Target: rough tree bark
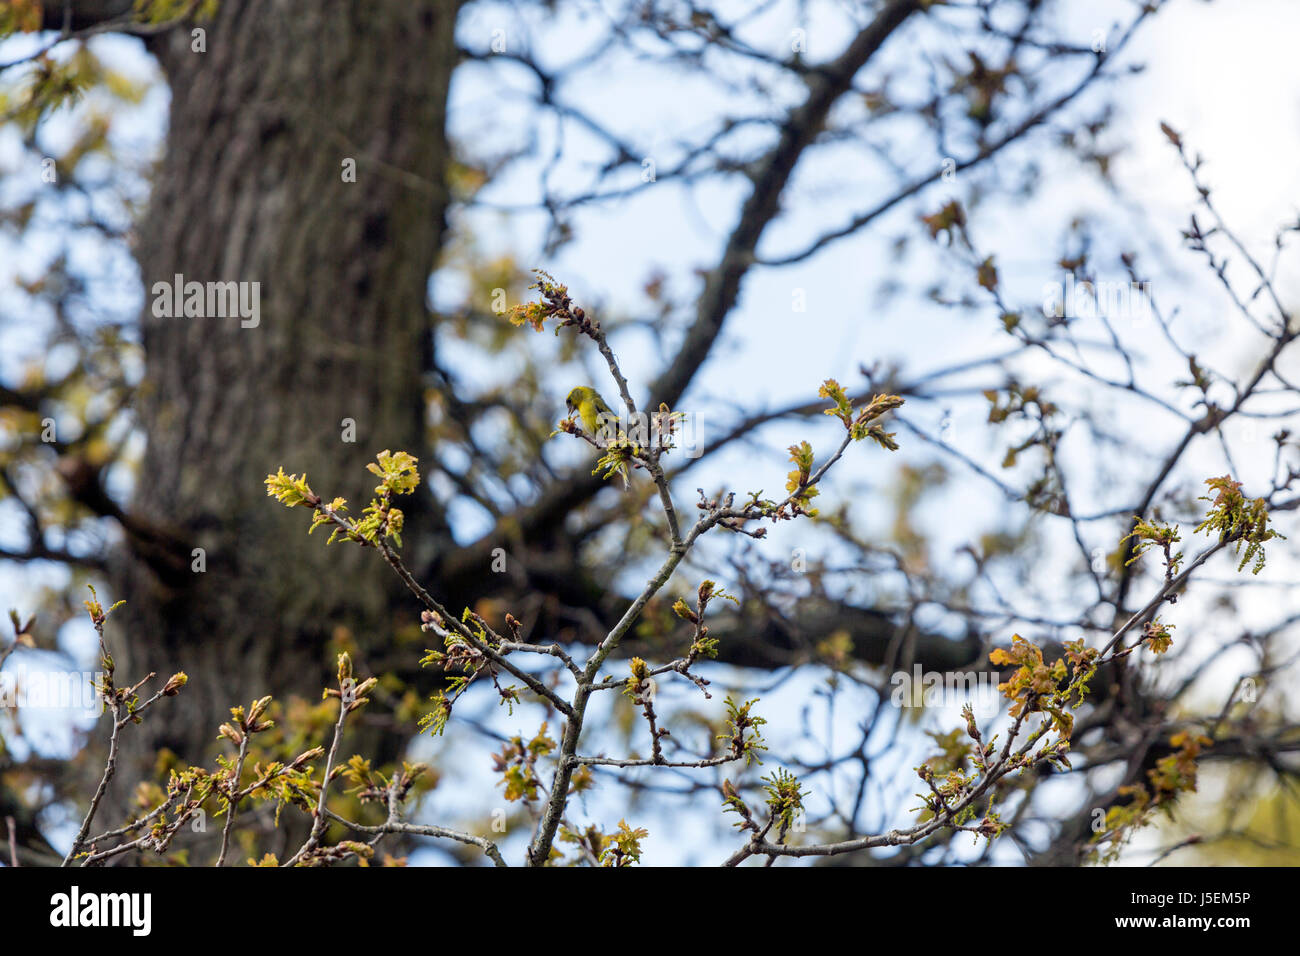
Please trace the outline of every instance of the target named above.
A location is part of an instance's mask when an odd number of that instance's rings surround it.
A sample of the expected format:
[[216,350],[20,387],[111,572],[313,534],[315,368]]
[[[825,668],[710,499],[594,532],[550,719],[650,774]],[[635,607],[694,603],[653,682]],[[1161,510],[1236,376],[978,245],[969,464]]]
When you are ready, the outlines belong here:
[[[148,214],[139,226],[137,256],[147,295],[141,323],[147,370],[137,411],[149,441],[131,513],[161,526],[162,539],[133,535],[117,566],[118,591],[126,600],[114,638],[126,648],[124,673],[185,670],[191,683],[165,720],[147,722],[130,738],[141,756],[165,744],[192,762],[201,759],[228,707],[268,693],[319,695],[329,637],[336,627],[348,627],[364,645],[382,643],[392,627],[393,576],[374,555],[305,538],[306,518],[268,502],[262,479],[280,466],[308,475],[318,490],[364,505],[373,490],[363,466],[382,448],[422,449],[423,397],[430,327],[425,293],[445,223],[446,96],[454,60],[455,0],[304,3],[223,0],[216,21],[206,24],[206,52],[194,52],[188,27],[161,34],[149,41],[171,87],[170,127]],[[245,329],[238,318],[157,318],[151,310],[153,284],[185,280],[260,282],[260,325]],[[407,508],[408,524],[427,527],[436,520],[428,497]],[[192,570],[195,548],[205,549],[206,572]],[[356,182],[343,181],[343,162],[356,160]],[[355,420],[355,444],[343,441],[344,419]]]

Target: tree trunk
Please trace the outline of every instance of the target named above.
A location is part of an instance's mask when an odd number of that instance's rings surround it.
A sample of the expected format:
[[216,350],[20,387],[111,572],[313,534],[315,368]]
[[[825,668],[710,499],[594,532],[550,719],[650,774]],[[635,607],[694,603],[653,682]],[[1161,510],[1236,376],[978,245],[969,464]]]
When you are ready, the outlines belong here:
[[[393,627],[394,576],[372,552],[307,538],[308,514],[267,499],[263,479],[278,468],[307,475],[322,496],[344,495],[358,513],[374,490],[364,465],[385,447],[420,453],[424,437],[423,396],[430,337],[426,290],[445,224],[446,96],[455,57],[453,0],[286,2],[223,0],[215,21],[204,24],[206,52],[195,52],[195,37],[184,27],[150,41],[171,86],[170,130],[136,251],[147,296],[141,324],[147,368],[137,411],[148,441],[131,511],[163,532],[162,543],[134,534],[117,568],[118,595],[128,601],[109,636],[125,652],[122,676],[187,671],[189,687],[125,737],[139,758],[168,745],[189,762],[201,761],[229,707],[268,694],[297,692],[316,699],[329,671],[325,644],[338,627],[347,627],[364,646],[382,646]],[[155,315],[155,283],[171,284],[182,281],[259,283],[260,319]],[[441,524],[427,495],[404,509],[411,532]],[[347,419],[355,422],[355,442],[344,441]],[[346,160],[355,160],[355,181],[346,181]],[[195,571],[199,547],[207,570]]]

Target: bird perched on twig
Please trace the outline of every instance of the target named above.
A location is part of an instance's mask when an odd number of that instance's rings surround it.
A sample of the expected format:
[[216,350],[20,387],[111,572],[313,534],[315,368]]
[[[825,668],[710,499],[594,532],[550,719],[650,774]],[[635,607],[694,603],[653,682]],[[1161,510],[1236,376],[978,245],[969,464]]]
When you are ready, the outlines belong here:
[[600,416],[604,414],[616,417],[608,405],[594,388],[583,386],[573,388],[566,398],[566,405],[571,415],[576,411],[588,433],[594,437],[598,436],[601,423]]

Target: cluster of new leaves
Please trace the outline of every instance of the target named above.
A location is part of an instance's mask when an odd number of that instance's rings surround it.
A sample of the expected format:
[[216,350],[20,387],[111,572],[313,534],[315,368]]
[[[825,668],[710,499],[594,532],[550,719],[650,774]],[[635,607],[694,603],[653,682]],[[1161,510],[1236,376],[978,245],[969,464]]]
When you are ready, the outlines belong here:
[[[918,818],[922,823],[939,822],[961,829],[972,829],[977,835],[992,839],[1001,834],[1006,826],[999,818],[991,799],[979,826],[967,827],[977,814],[975,797],[982,783],[989,778],[989,770],[993,763],[994,742],[984,743],[977,730],[972,735],[975,742],[968,744],[960,740],[960,729],[944,734],[931,732],[930,736],[940,747],[940,753],[929,758],[916,769],[917,774],[926,785],[928,792],[916,795],[922,800]],[[1064,759],[1051,750],[1045,750],[1040,759]],[[968,728],[975,728],[969,705],[962,711],[969,721]]]
[[[84,603],[100,639],[102,675],[94,686],[113,718],[108,758],[102,780],[65,861],[80,860],[86,865],[100,865],[127,852],[147,850],[163,855],[187,825],[200,830],[210,802],[216,803],[211,816],[226,819],[216,866],[225,863],[237,810],[244,800],[275,802],[277,822],[282,809],[290,804],[314,815],[316,822],[309,840],[290,862],[305,865],[318,865],[353,858],[368,859],[373,851],[368,845],[346,840],[327,847],[319,846],[324,819],[322,812],[339,734],[346,716],[369,702],[365,694],[378,683],[374,677],[358,683],[353,678],[350,657],[343,653],[338,660],[338,687],[325,690],[325,697],[339,700],[339,714],[326,768],[320,782],[315,779],[313,762],[326,754],[324,747],[312,746],[286,762],[275,760],[253,762],[251,782],[243,782],[254,738],[272,732],[278,724],[270,715],[273,699],[269,696],[230,709],[230,719],[221,725],[217,736],[237,748],[235,756],[218,756],[216,771],[196,766],[170,768],[166,789],[145,782],[137,788],[136,801],[141,813],[122,826],[91,837],[89,829],[116,769],[119,733],[127,723],[140,723],[146,710],[162,698],[177,696],[189,680],[183,672],[175,674],[151,697],[141,702],[137,692],[154,674],[129,687],[116,687],[114,661],[104,645],[103,626],[120,602],[105,611],[92,590],[92,598]],[[391,785],[405,796],[419,772],[408,766],[400,780]],[[360,783],[365,775],[365,764],[354,757],[351,774]],[[291,480],[283,491],[290,499],[297,493]],[[263,856],[260,865],[277,865],[274,855]],[[178,862],[186,862],[187,849],[178,854]],[[373,789],[373,778],[363,781]]]
[[740,607],[740,601],[720,587],[713,580],[705,580],[698,586],[696,605],[694,609],[690,608],[684,599],[680,598],[674,603],[672,610],[679,617],[691,623],[695,629],[691,646],[687,655],[687,666],[702,658],[716,658],[718,650],[718,641],[708,636],[709,628],[704,622],[705,613],[710,602],[720,597]]
[[[513,711],[513,706],[520,700],[519,688],[513,685],[502,685],[498,680],[500,669],[489,654],[500,649],[500,640],[491,630],[483,618],[466,607],[461,619],[462,629],[450,629],[438,612],[427,609],[421,615],[421,630],[442,635],[445,651],[427,649],[420,661],[421,667],[436,667],[446,675],[447,689],[440,688],[432,695],[433,709],[419,719],[419,728],[436,736],[442,734],[451,715],[454,703],[480,675],[486,674],[493,683],[502,705]],[[518,623],[511,615],[507,615],[507,625],[514,631]],[[466,640],[464,629],[468,629],[472,639]]]
[[[876,395],[866,404],[856,409],[840,385],[834,379],[827,379],[819,390],[819,397],[830,398],[834,404],[823,412],[839,419],[846,427],[846,435],[839,449],[830,460],[814,472],[815,456],[811,444],[805,440],[788,447],[789,460],[796,467],[788,473],[785,488],[789,494],[784,501],[778,502],[760,497],[762,492],[752,492],[743,509],[745,517],[760,517],[775,521],[788,520],[802,516],[817,517],[817,510],[810,507],[812,499],[819,494],[817,485],[827,468],[839,458],[849,443],[870,439],[885,450],[896,451],[898,447],[894,433],[885,432],[877,420],[886,413],[903,405],[904,400],[896,395]],[[728,519],[721,524],[730,530],[742,530],[738,522]],[[704,498],[698,506],[704,509],[717,504]],[[759,539],[765,535],[763,528],[747,533]]]
[[730,780],[724,780],[721,789],[724,813],[735,813],[738,818],[734,825],[743,833],[748,832],[754,842],[762,841],[775,828],[777,844],[784,843],[792,829],[802,830],[805,811],[804,801],[808,794],[797,777],[782,767],[762,778],[764,799],[768,811],[766,823],[760,824],[753,812]]
[[[1068,755],[1076,710],[1089,695],[1088,685],[1100,666],[1120,660],[1144,645],[1159,656],[1172,646],[1174,626],[1153,617],[1142,624],[1140,641],[1125,648],[1118,639],[1144,615],[1139,614],[1102,650],[1086,646],[1082,639],[1065,643],[1065,657],[1046,662],[1040,647],[1016,634],[1010,648],[996,648],[989,656],[995,666],[1014,669],[998,688],[1009,703],[1012,729],[1000,753],[992,741],[984,742],[969,704],[963,710],[971,745],[960,742],[958,732],[932,735],[942,751],[916,770],[930,791],[921,795],[925,819],[951,819],[957,827],[974,817],[973,798],[988,790],[989,783],[1006,773],[1045,761],[1069,769]],[[1168,810],[1179,793],[1196,790],[1196,759],[1213,741],[1199,733],[1178,732],[1169,740],[1174,752],[1159,759],[1148,775],[1148,782],[1119,788],[1129,802],[1109,809],[1104,830],[1094,834],[1092,843],[1110,842],[1105,854],[1094,848],[1091,859],[1111,863],[1134,830],[1148,823],[1155,808]],[[1269,519],[1263,500],[1248,502],[1240,492],[1240,484],[1226,477],[1206,481],[1219,492],[1201,526],[1219,529],[1225,540],[1247,541],[1259,547],[1277,534],[1266,527]],[[1180,539],[1177,528],[1137,518],[1135,529],[1120,542],[1135,539],[1135,558],[1155,546],[1163,550],[1166,564],[1165,599],[1173,598],[1169,591],[1183,555],[1171,549]],[[979,835],[994,837],[1006,829],[995,813],[991,796],[989,808],[979,826],[969,828]],[[1011,749],[1026,718],[1040,712],[1048,717],[1015,751]],[[1053,729],[1057,739],[1037,747]],[[1249,550],[1238,570],[1257,554]]]
[[[963,707],[964,729],[955,729],[947,733],[930,732],[940,751],[915,769],[928,791],[919,795],[921,827],[945,826],[970,832],[977,838],[995,839],[1009,827],[996,810],[996,783],[1003,778],[1044,763],[1068,770],[1070,741],[1074,723],[1073,710],[1087,694],[1087,683],[1094,673],[1102,654],[1095,649],[1085,647],[1082,640],[1066,644],[1066,658],[1046,664],[1038,647],[1015,634],[1011,649],[995,649],[989,656],[994,665],[1016,668],[998,688],[1010,703],[1009,714],[1014,720],[1000,748],[995,737],[986,741],[969,703]],[[1048,717],[1020,740],[1021,727],[1031,714],[1044,713]],[[977,823],[977,801],[986,799],[986,809]],[[1045,739],[1054,729],[1056,739]]]
[[784,840],[785,835],[803,813],[804,809],[803,799],[808,795],[802,788],[800,781],[792,774],[783,768],[777,768],[774,772],[764,777],[766,795],[770,818],[778,823],[779,837]]
[[887,433],[876,421],[886,413],[902,406],[905,401],[897,395],[881,394],[874,395],[870,402],[855,410],[850,399],[841,385],[834,379],[827,379],[818,391],[819,397],[828,398],[834,402],[834,407],[825,410],[824,414],[837,417],[845,426],[854,442],[869,438],[882,448],[891,451],[897,451],[899,447],[893,433]]
[[527,287],[541,293],[541,301],[524,303],[514,307],[508,313],[509,320],[516,326],[528,325],[538,332],[543,331],[547,319],[557,319],[556,335],[560,329],[573,324],[580,325],[589,321],[583,309],[574,305],[569,295],[567,286],[559,283],[546,271],[535,268],[536,281]]
[[339,688],[326,688],[323,693],[323,699],[339,699],[343,707],[343,714],[350,713],[369,703],[369,699],[364,696],[378,684],[378,678],[370,677],[359,683],[353,679],[351,656],[346,652],[339,655],[337,676]]
[[377,803],[386,801],[391,791],[395,793],[399,802],[404,801],[417,783],[430,772],[426,765],[402,761],[399,774],[387,775],[372,769],[371,762],[354,754],[343,768],[343,776],[353,786],[348,792],[353,795],[362,803]]
[[[877,420],[887,413],[902,406],[905,401],[897,395],[877,394],[866,404],[856,409],[841,385],[835,379],[826,379],[818,391],[819,397],[832,399],[833,407],[824,410],[824,414],[838,418],[845,426],[848,440],[856,442],[869,438],[882,448],[889,451],[899,450],[894,433],[887,433]],[[810,507],[811,499],[819,494],[813,473],[814,451],[806,440],[789,447],[789,459],[796,467],[788,473],[785,488],[790,494],[788,502],[778,506],[770,502],[758,502],[756,494],[753,504],[762,505],[773,518],[803,515],[815,517],[818,512]],[[784,512],[787,507],[791,510],[789,516]]]
[[1166,579],[1168,580],[1178,573],[1184,552],[1173,553],[1172,547],[1181,540],[1178,525],[1172,526],[1134,515],[1135,524],[1132,531],[1121,540],[1121,544],[1130,539],[1134,540],[1131,557],[1125,562],[1126,566],[1131,565],[1140,559],[1150,548],[1159,547],[1163,552],[1164,556]]
[[1143,640],[1156,655],[1164,654],[1172,645],[1172,631],[1176,627],[1155,619],[1143,625]]
[[1104,826],[1097,828],[1092,838],[1093,846],[1088,856],[1089,861],[1107,864],[1117,860],[1124,846],[1136,831],[1150,822],[1158,809],[1171,819],[1175,800],[1182,793],[1195,792],[1197,788],[1197,759],[1213,742],[1209,737],[1195,730],[1182,730],[1171,735],[1168,744],[1172,752],[1158,759],[1155,767],[1147,772],[1147,782],[1121,786],[1117,792],[1128,801],[1108,808],[1104,817]]
[[1243,569],[1253,560],[1252,573],[1257,574],[1265,565],[1264,543],[1275,538],[1286,538],[1269,526],[1270,518],[1265,500],[1261,498],[1247,500],[1241,490],[1241,483],[1226,475],[1204,481],[1217,494],[1200,499],[1211,502],[1210,510],[1195,530],[1199,532],[1206,529],[1219,532],[1221,540],[1235,542],[1235,550],[1241,557],[1237,570]]
[[[114,603],[106,612],[99,601],[97,593],[93,585],[87,585],[92,595],[91,599],[85,600],[83,603],[89,615],[93,625],[98,629],[102,628],[109,614],[125,604],[125,600]],[[11,611],[11,618],[17,627],[17,621],[16,612]],[[26,627],[31,627],[29,622]],[[107,662],[111,664],[111,659]]]
[[624,867],[640,861],[641,848],[640,841],[649,835],[645,828],[631,828],[624,820],[620,820],[617,831],[606,839],[606,845],[599,858],[602,867]]
[[632,675],[627,679],[623,694],[635,703],[641,703],[644,696],[649,694],[651,678],[649,672],[649,667],[642,658],[634,656],[628,664]]
[[1072,707],[1080,704],[1087,692],[1087,682],[1094,674],[1099,653],[1095,648],[1085,648],[1082,640],[1066,643],[1068,662],[1063,657],[1050,664],[1044,662],[1041,649],[1016,634],[1009,649],[996,648],[990,655],[991,662],[999,666],[1016,668],[1009,679],[999,684],[999,690],[1010,702],[1009,714],[1013,717],[1039,712],[1049,713],[1062,740],[1068,741],[1073,729]]
[[767,723],[766,719],[751,713],[751,708],[758,702],[757,698],[739,703],[728,695],[725,700],[726,714],[726,732],[716,738],[729,744],[732,758],[744,759],[747,766],[754,761],[762,763],[758,755],[768,747],[762,737],[761,727]]
[[789,460],[795,465],[795,469],[788,473],[785,488],[791,495],[791,503],[797,514],[816,515],[816,510],[808,508],[812,498],[819,494],[819,490],[809,484],[814,461],[814,455],[811,445],[806,441],[789,447]]
[[585,862],[601,867],[625,867],[640,862],[641,841],[649,835],[647,829],[630,827],[625,820],[620,820],[616,832],[608,834],[595,825],[588,826],[579,831],[562,825],[558,837],[559,842],[575,846],[574,858],[566,860],[558,849],[552,851],[552,862],[563,865],[579,865]]
[[[13,119],[30,131],[45,117],[62,107],[79,99],[91,88],[115,80],[84,43],[92,36],[105,31],[106,24],[97,29],[86,29],[80,33],[69,31],[62,39],[76,41],[71,55],[60,57],[50,55],[51,47],[45,46],[26,59],[28,69],[23,90],[12,99],[0,92],[0,119]],[[220,0],[135,0],[132,8],[121,15],[113,25],[128,30],[136,26],[159,28],[184,21],[201,22],[209,20],[215,15]],[[45,18],[45,6],[61,11],[62,5],[51,5],[38,0],[7,0],[0,10],[0,39],[13,34],[57,30],[62,26],[57,17]]]
[[364,545],[376,545],[381,535],[401,547],[401,534],[404,524],[404,513],[392,505],[393,496],[412,494],[419,485],[418,460],[406,453],[384,450],[377,457],[377,461],[366,465],[369,470],[381,479],[375,490],[376,496],[363,511],[361,520],[353,521],[345,517],[348,510],[346,498],[337,497],[327,504],[311,490],[305,475],[299,479],[296,474],[285,475],[282,467],[265,479],[267,494],[288,507],[303,506],[316,510],[308,533],[325,524],[333,527],[327,545],[338,538]]
[[[1069,770],[1070,739],[1074,729],[1075,711],[1089,695],[1088,685],[1100,665],[1130,654],[1135,648],[1120,649],[1107,657],[1099,649],[1087,647],[1082,639],[1065,643],[1065,656],[1049,663],[1044,660],[1041,648],[1015,634],[1010,648],[998,648],[990,653],[990,662],[1002,668],[1015,668],[998,689],[1009,702],[1008,713],[1013,720],[1005,742],[999,749],[995,739],[985,740],[969,703],[963,709],[966,741],[961,740],[962,730],[930,734],[941,751],[916,769],[929,791],[922,794],[921,821],[946,824],[992,840],[1006,830],[1007,824],[1000,819],[995,805],[993,785],[1004,776],[1044,763]],[[1153,622],[1144,630],[1144,642],[1159,654],[1169,647],[1169,627]],[[1020,739],[1021,726],[1034,714],[1046,714],[1046,719]],[[980,822],[968,826],[977,814],[976,799],[986,795],[989,802]]]
[[493,772],[500,774],[505,798],[509,801],[521,801],[530,802],[537,799],[541,782],[536,771],[537,760],[554,752],[557,743],[547,734],[547,725],[544,721],[535,736],[527,741],[518,735],[505,742],[500,751],[493,755]]

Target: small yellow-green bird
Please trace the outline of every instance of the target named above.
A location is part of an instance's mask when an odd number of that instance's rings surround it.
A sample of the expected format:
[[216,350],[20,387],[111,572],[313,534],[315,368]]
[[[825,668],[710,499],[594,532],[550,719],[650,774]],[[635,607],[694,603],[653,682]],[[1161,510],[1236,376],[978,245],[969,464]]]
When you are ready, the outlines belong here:
[[566,405],[571,415],[576,409],[587,432],[594,437],[598,436],[601,423],[600,418],[601,414],[615,415],[611,409],[595,389],[587,386],[581,386],[573,389],[566,398]]

